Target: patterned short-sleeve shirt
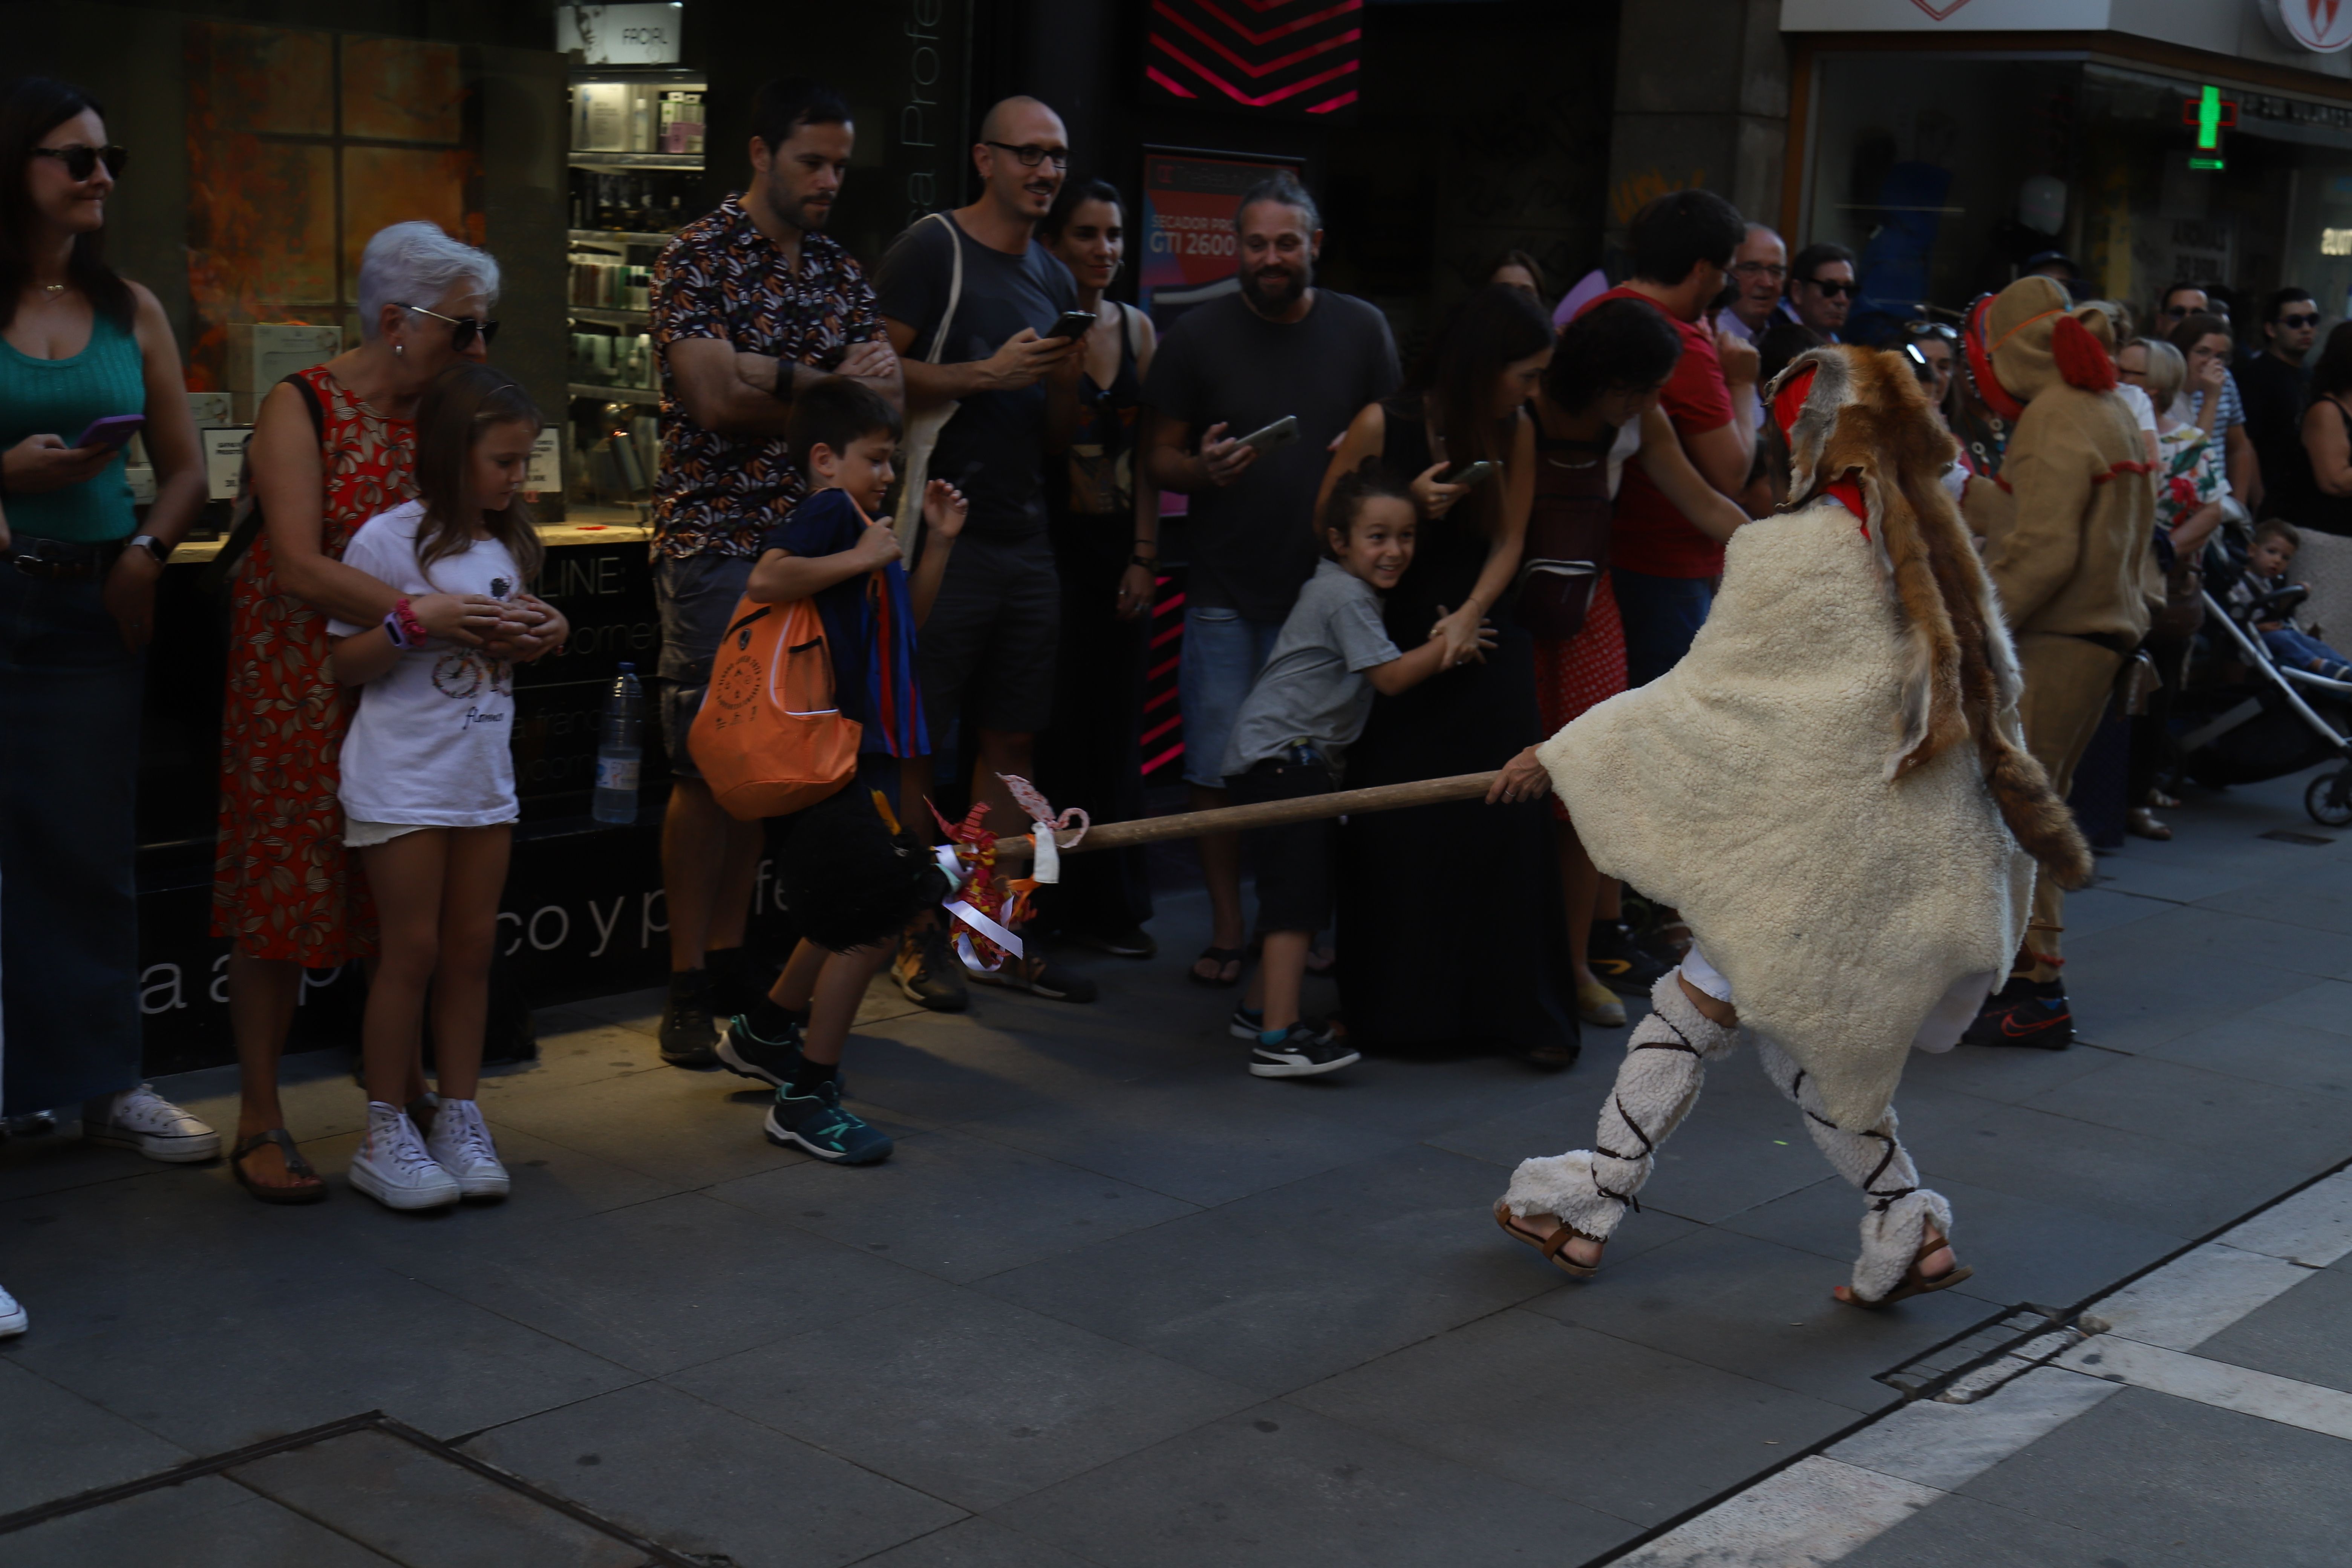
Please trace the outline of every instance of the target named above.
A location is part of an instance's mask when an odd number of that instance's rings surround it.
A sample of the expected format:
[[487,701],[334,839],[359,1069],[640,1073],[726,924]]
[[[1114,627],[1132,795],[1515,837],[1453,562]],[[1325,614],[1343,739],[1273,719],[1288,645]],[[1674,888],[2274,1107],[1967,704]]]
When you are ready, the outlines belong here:
[[725,437],[697,425],[679,398],[666,348],[678,340],[709,338],[726,341],[734,350],[816,365],[836,363],[846,346],[884,337],[873,290],[860,266],[839,243],[820,232],[803,235],[800,270],[792,272],[778,247],[759,231],[737,195],[675,236],[656,261],[651,286],[651,335],[660,363],[662,470],[655,486],[656,552],[674,556],[705,554],[756,558],[766,531],[781,523],[803,497],[803,486],[784,440]]

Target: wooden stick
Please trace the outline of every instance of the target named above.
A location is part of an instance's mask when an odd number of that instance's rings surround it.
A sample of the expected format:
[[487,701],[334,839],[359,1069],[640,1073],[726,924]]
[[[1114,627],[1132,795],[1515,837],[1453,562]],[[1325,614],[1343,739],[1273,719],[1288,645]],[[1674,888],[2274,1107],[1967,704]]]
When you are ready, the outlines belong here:
[[[1093,826],[1079,843],[1062,845],[1063,855],[1128,847],[1142,844],[1351,815],[1451,802],[1483,799],[1497,775],[1491,772],[1336,792],[1297,798]],[[1026,858],[1033,849],[1026,835],[999,838],[1000,859]]]

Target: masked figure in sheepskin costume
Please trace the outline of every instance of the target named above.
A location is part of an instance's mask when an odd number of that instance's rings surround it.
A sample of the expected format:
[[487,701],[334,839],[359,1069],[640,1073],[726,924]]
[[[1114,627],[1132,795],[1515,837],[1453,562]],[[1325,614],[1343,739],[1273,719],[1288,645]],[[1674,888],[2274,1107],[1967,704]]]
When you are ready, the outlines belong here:
[[1730,540],[1720,595],[1687,656],[1664,678],[1602,703],[1506,768],[1493,799],[1556,789],[1599,865],[1679,909],[1696,938],[1682,966],[1654,988],[1654,1012],[1633,1031],[1592,1148],[1522,1163],[1496,1210],[1498,1222],[1573,1276],[1585,1277],[1651,1172],[1657,1149],[1696,1102],[1706,1066],[1752,1035],[1764,1068],[1833,1166],[1864,1193],[1862,1254],[1838,1299],[1873,1308],[1966,1279],[1944,1241],[1952,1222],[1947,1200],[1921,1186],[1889,1104],[1909,1048],[1949,1049],[2008,968],[2025,923],[2037,858],[2063,881],[2087,880],[2089,850],[2021,740],[2017,664],[1988,579],[1939,478],[1956,453],[1898,356],[1840,345],[1805,353],[1771,386],[1771,424],[1790,455],[1790,500],[1776,516],[1744,526]]

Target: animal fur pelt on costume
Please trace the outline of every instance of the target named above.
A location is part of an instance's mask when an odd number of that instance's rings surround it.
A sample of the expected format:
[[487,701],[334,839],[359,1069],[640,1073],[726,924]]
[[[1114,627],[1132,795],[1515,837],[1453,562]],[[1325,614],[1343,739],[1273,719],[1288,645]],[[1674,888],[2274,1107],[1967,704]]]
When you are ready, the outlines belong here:
[[[2021,742],[2015,710],[2018,668],[1988,583],[1937,477],[1954,454],[1906,367],[1895,356],[1842,345],[1807,353],[1782,373],[1774,392],[1811,377],[1790,431],[1792,502],[1782,513],[1741,528],[1729,542],[1721,593],[1685,658],[1664,678],[1596,706],[1538,751],[1597,865],[1681,910],[1711,962],[1730,980],[1743,1024],[1778,1042],[1815,1080],[1824,1107],[1842,1128],[1865,1130],[1880,1122],[1911,1045],[1947,1049],[2009,966],[2023,929],[2037,855],[2064,879],[2086,879],[2089,852]],[[1863,519],[1822,492],[1848,479],[1860,486]]]

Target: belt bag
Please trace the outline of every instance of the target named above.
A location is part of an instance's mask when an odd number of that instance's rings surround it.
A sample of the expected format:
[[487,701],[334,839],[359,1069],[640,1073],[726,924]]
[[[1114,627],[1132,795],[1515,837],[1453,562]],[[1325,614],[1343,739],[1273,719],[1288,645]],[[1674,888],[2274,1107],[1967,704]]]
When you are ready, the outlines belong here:
[[[908,409],[902,444],[904,471],[893,522],[908,561],[913,563],[919,537],[924,493],[928,482],[929,458],[941,430],[960,409],[960,403],[951,400],[926,409]],[[948,229],[951,263],[950,285],[946,308],[933,333],[926,362],[934,364],[940,363],[947,336],[960,303],[963,274],[960,231],[950,215],[935,212],[923,221],[937,221]]]
[[1516,616],[1522,627],[1535,639],[1562,642],[1578,635],[1585,623],[1601,567],[1596,561],[1529,558],[1521,566],[1516,601]]
[[831,795],[855,775],[863,727],[838,710],[833,658],[821,616],[809,599],[769,605],[744,598],[720,641],[705,697],[688,734],[688,752],[719,805],[745,822],[796,812]]

